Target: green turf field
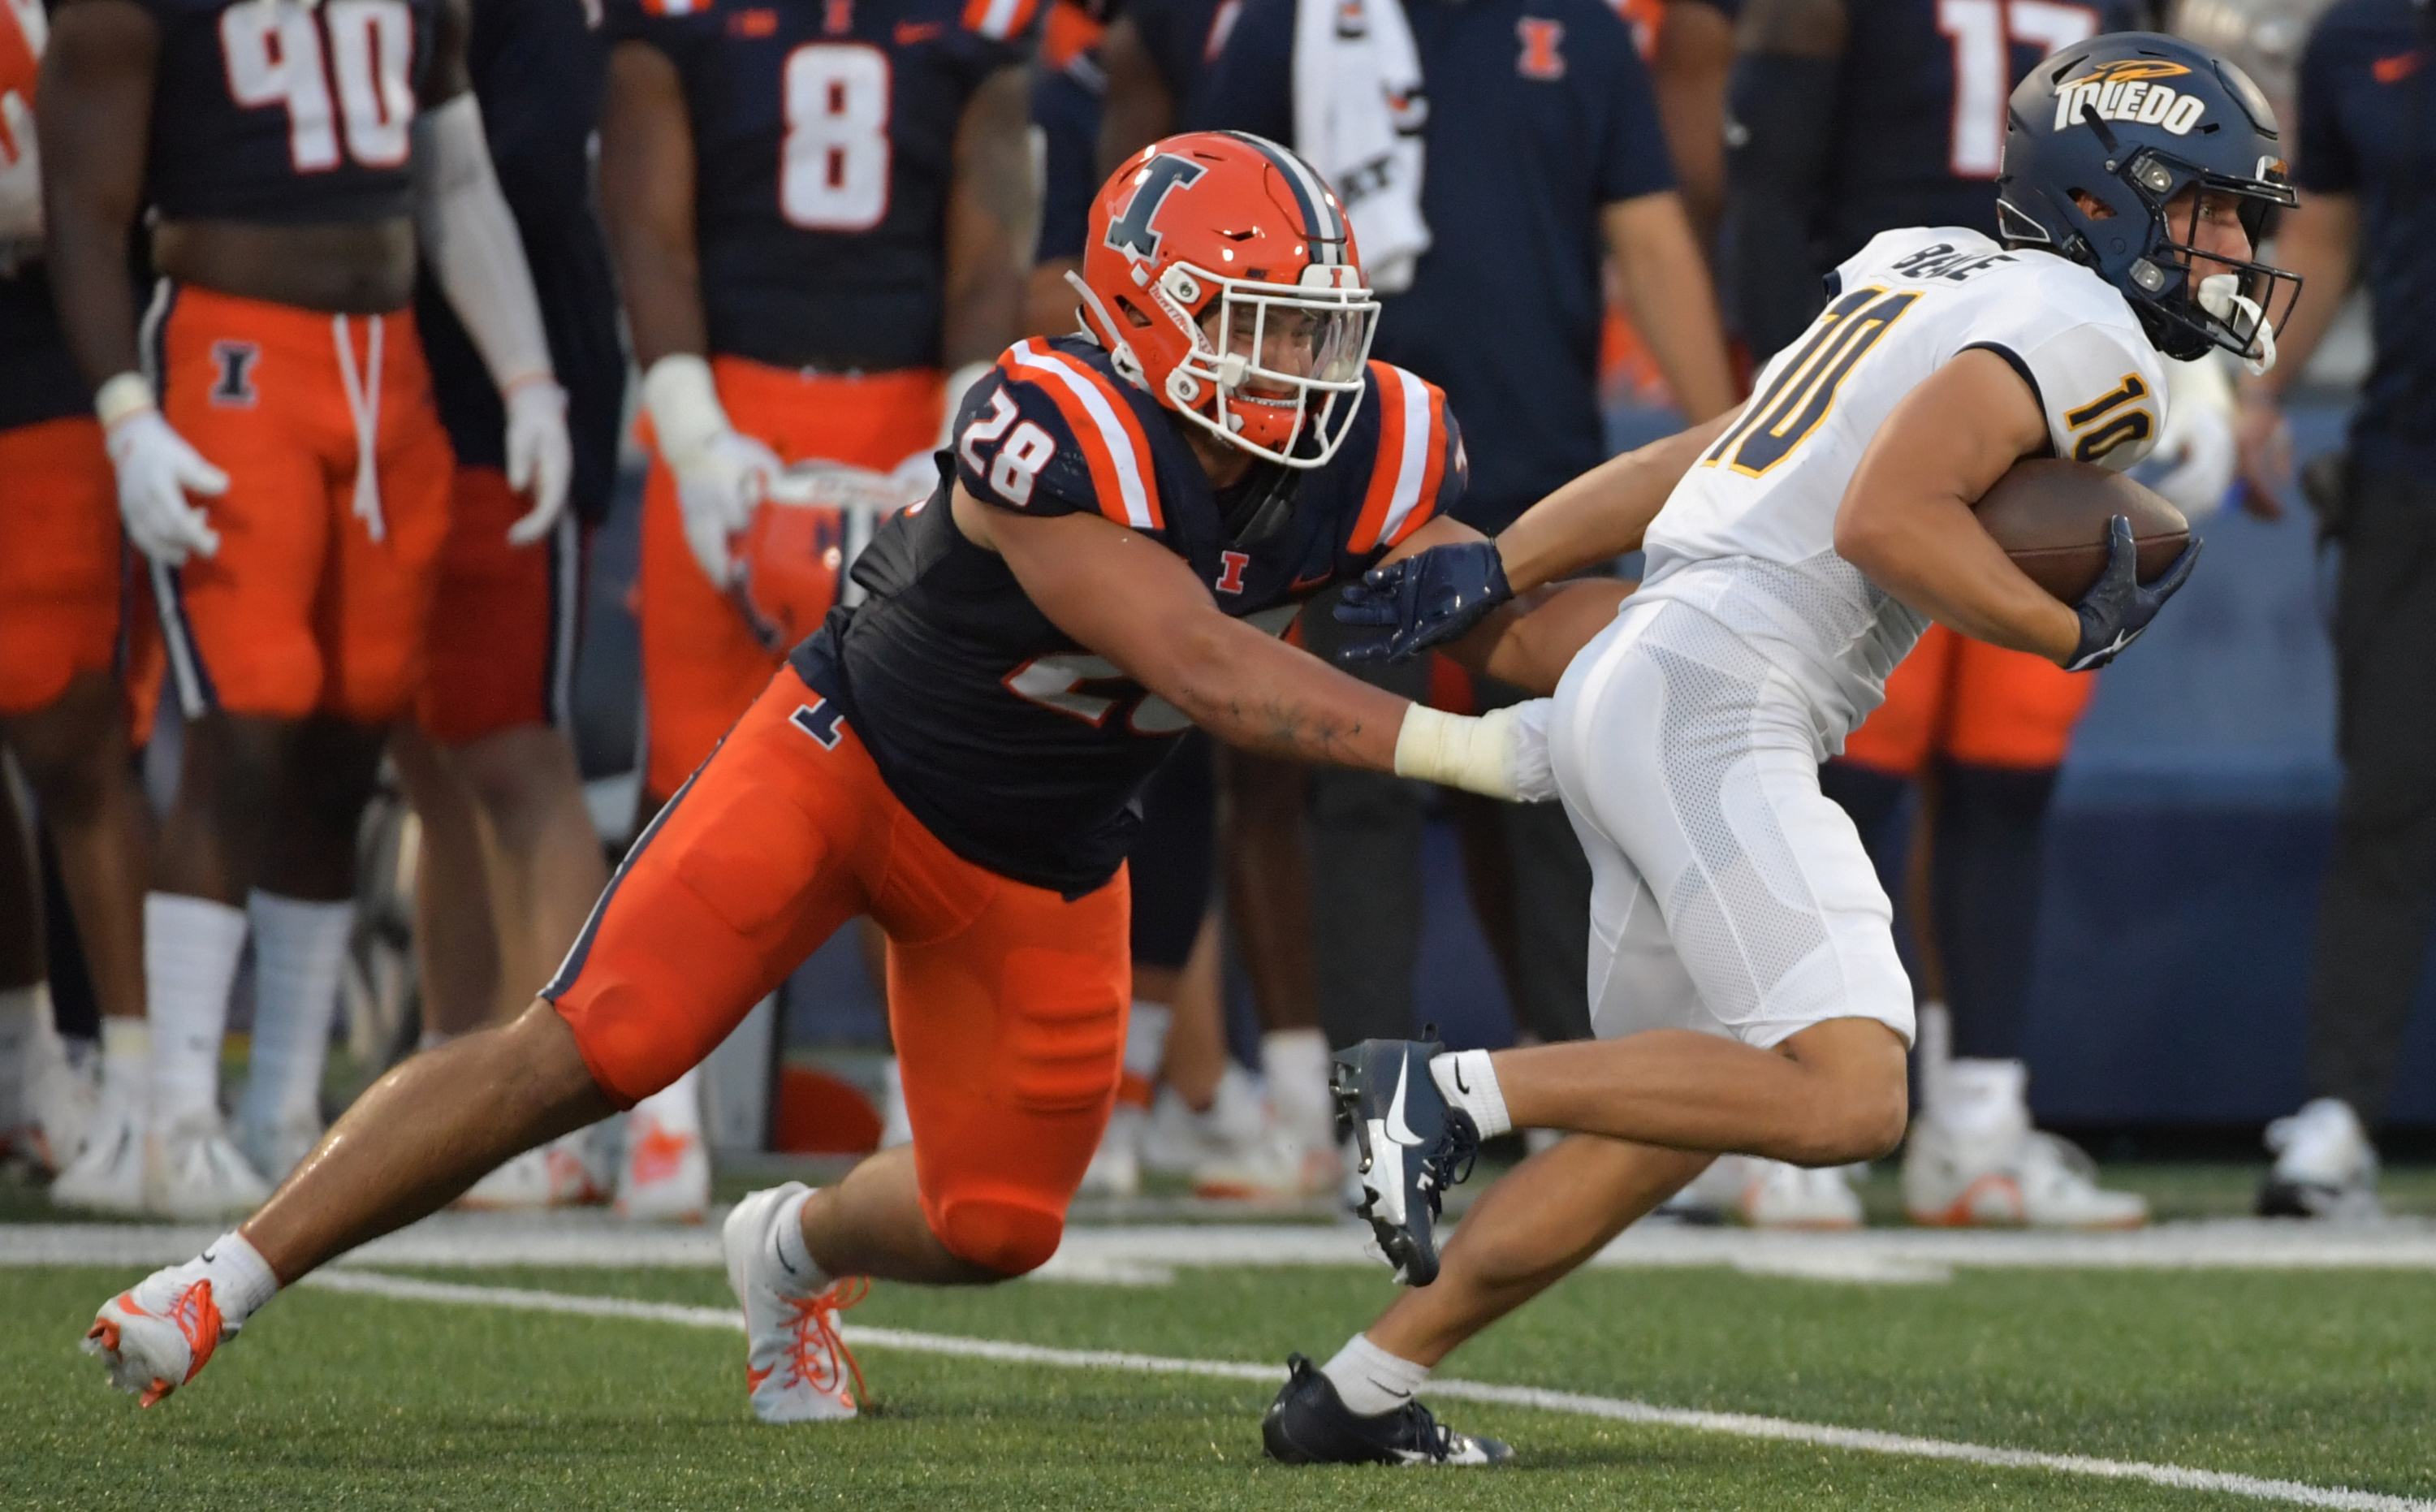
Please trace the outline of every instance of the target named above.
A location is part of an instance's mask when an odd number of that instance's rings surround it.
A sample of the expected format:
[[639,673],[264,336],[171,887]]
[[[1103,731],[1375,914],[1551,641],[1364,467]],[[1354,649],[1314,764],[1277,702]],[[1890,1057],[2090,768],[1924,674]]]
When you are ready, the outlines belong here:
[[[148,1413],[109,1391],[75,1343],[94,1306],[131,1272],[0,1270],[15,1325],[0,1341],[0,1507],[2142,1507],[2264,1506],[2256,1500],[2064,1473],[1927,1461],[1467,1402],[1443,1403],[1450,1421],[1516,1441],[1521,1462],[1492,1472],[1294,1471],[1262,1462],[1256,1422],[1271,1390],[1258,1382],[980,1362],[867,1347],[861,1358],[877,1404],[859,1423],[765,1430],[748,1417],[739,1334],[668,1323],[552,1315],[298,1289],[278,1300],[185,1391]],[[2166,1464],[2414,1498],[2436,1498],[2436,1274],[1967,1272],[1940,1286],[1861,1286],[1674,1270],[1578,1276],[1451,1362],[1452,1376],[2012,1448]],[[984,1295],[880,1286],[849,1322],[981,1338],[1227,1361],[1278,1361],[1292,1347],[1325,1355],[1390,1295],[1384,1277],[1341,1270],[1192,1271],[1155,1289],[1023,1282]],[[724,1282],[709,1271],[454,1271],[432,1279],[725,1307]]]

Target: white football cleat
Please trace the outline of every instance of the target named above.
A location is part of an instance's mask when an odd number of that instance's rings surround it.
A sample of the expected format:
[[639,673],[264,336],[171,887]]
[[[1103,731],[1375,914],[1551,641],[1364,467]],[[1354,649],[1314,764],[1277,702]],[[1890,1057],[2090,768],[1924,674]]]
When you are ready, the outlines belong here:
[[1192,1173],[1194,1194],[1204,1198],[1261,1201],[1302,1199],[1332,1193],[1343,1177],[1342,1161],[1333,1143],[1311,1148],[1281,1124],[1273,1124],[1251,1148],[1199,1165]]
[[76,1054],[45,1021],[35,1037],[25,1065],[24,1109],[26,1122],[17,1133],[17,1142],[43,1172],[59,1173],[74,1164],[85,1148],[98,1106],[99,1091],[91,1056]]
[[1259,1148],[1267,1134],[1273,1115],[1252,1076],[1230,1061],[1215,1086],[1209,1109],[1196,1112],[1172,1087],[1162,1086],[1150,1111],[1141,1139],[1140,1156],[1145,1171],[1187,1176],[1213,1162],[1242,1159]]
[[1953,1132],[1931,1116],[1914,1124],[1901,1173],[1906,1209],[1913,1222],[1925,1226],[1997,1226],[2077,1229],[2119,1229],[2142,1226],[2149,1217],[2147,1200],[2139,1194],[2100,1188],[2096,1168],[2085,1154],[2060,1137],[2014,1124],[1971,1133]]
[[248,1215],[269,1198],[271,1190],[237,1149],[216,1114],[207,1113],[185,1118],[148,1136],[144,1181],[146,1209],[158,1216],[198,1220]]
[[1772,1159],[1746,1157],[1741,1162],[1741,1186],[1736,1197],[1737,1212],[1750,1227],[1767,1229],[1839,1230],[1860,1227],[1863,1220],[1862,1202],[1842,1167],[1805,1168]]
[[53,1207],[83,1211],[123,1215],[138,1215],[146,1210],[144,1175],[146,1142],[141,1118],[126,1108],[106,1108],[98,1115],[81,1154],[56,1178],[48,1191]]
[[722,1225],[722,1243],[728,1278],[744,1313],[748,1342],[747,1378],[751,1407],[761,1422],[779,1423],[850,1419],[858,1416],[862,1385],[860,1368],[839,1333],[835,1314],[860,1301],[869,1289],[866,1277],[850,1277],[836,1281],[809,1296],[801,1295],[777,1247],[777,1223],[797,1219],[801,1209],[796,1200],[810,1190],[801,1183],[791,1183],[749,1194],[733,1208]]
[[1122,1104],[1115,1107],[1077,1190],[1077,1196],[1129,1198],[1139,1194],[1141,1185],[1142,1164],[1140,1151],[1146,1116],[1140,1108]]
[[2375,1190],[2379,1157],[2354,1110],[2341,1100],[2328,1097],[2313,1100],[2296,1113],[2271,1121],[2265,1134],[2266,1144],[2278,1156],[2257,1195],[2256,1209],[2261,1216],[2311,1218],[2347,1222],[2373,1221],[2383,1214]]
[[702,1131],[673,1126],[653,1116],[647,1104],[637,1106],[627,1119],[625,1150],[619,1167],[613,1210],[623,1219],[697,1224],[705,1220],[711,1194],[711,1167]]
[[555,1208],[595,1205],[606,1200],[607,1191],[582,1141],[591,1131],[581,1130],[513,1157],[481,1178],[452,1205],[461,1209],[483,1211],[538,1211]]
[[320,1142],[325,1131],[318,1114],[310,1112],[274,1123],[258,1123],[240,1121],[234,1131],[235,1143],[250,1166],[274,1188],[295,1170]]
[[189,1381],[208,1363],[223,1335],[222,1317],[200,1259],[159,1271],[102,1306],[81,1347],[103,1361],[114,1387],[140,1396],[141,1406],[149,1407]]

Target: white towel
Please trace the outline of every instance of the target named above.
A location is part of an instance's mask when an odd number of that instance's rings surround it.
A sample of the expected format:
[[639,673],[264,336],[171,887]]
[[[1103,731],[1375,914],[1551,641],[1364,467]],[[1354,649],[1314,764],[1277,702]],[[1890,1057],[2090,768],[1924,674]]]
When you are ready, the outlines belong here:
[[1389,295],[1410,287],[1418,261],[1433,240],[1420,208],[1427,101],[1414,43],[1400,0],[1297,0],[1293,81],[1296,147],[1335,190],[1347,210],[1371,288]]

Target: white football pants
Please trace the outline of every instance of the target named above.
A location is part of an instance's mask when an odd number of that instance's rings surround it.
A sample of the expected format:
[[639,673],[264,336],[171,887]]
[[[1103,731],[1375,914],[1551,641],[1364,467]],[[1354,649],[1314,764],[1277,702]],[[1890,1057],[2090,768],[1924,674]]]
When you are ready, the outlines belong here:
[[1817,773],[1823,753],[1810,704],[1794,682],[1720,623],[1679,602],[1630,603],[1573,662],[1557,691],[1550,733],[1555,777],[1593,874],[1588,988],[1594,1031],[1603,1039],[1656,1028],[1691,1028],[1767,1049],[1815,1023],[1840,1017],[1876,1018],[1909,1041],[1914,1034],[1913,994],[1892,941],[1889,903],[1853,824],[1820,790]]

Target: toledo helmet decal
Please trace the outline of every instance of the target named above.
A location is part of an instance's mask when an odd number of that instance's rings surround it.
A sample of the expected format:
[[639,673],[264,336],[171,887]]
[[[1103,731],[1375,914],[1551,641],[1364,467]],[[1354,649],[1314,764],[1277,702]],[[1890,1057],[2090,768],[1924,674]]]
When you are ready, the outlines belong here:
[[2085,105],[2100,119],[2155,125],[2176,136],[2188,134],[2205,114],[2205,100],[2176,89],[2163,80],[2190,73],[2186,65],[2163,60],[2129,59],[2106,63],[2085,75],[2057,83],[2054,130],[2062,131],[2080,122]]

